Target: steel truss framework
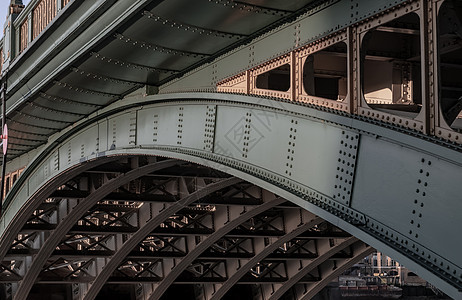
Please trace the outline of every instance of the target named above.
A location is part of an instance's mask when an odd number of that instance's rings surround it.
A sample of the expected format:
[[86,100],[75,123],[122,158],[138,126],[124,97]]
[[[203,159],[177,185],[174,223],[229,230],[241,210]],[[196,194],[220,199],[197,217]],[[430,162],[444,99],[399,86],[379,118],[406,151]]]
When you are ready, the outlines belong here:
[[[278,98],[314,105],[365,117],[441,138],[459,144],[462,137],[460,130],[454,121],[462,116],[459,96],[455,96],[457,83],[446,78],[460,63],[452,57],[460,50],[460,41],[452,35],[462,30],[458,6],[452,0],[421,1],[407,1],[376,15],[305,45],[237,74],[224,79],[217,83],[217,92],[247,94]],[[331,92],[339,96],[332,98],[320,92],[315,92],[316,88],[322,89],[322,85],[314,82],[318,79],[338,81],[330,86]],[[389,72],[382,67],[388,63],[398,75],[390,75],[394,83],[387,86],[389,79],[376,74],[380,72]],[[387,98],[377,90],[386,88],[398,95]],[[287,82],[284,88],[270,82],[272,77]],[[381,84],[371,83],[369,77],[381,78]],[[384,39],[382,43],[376,40],[372,42],[373,36]],[[330,62],[323,61],[322,56],[328,57]],[[398,47],[387,46],[386,43],[392,43]],[[369,71],[372,65],[376,68],[373,72]],[[400,44],[399,39],[407,41]],[[415,47],[409,44],[418,43]]]
[[[15,55],[22,53],[15,62],[9,57],[5,61],[18,76],[10,80],[10,93],[15,110],[8,110],[15,135],[11,142],[11,155],[19,156],[46,142],[47,136],[67,127],[74,122],[138,89],[142,89],[147,93],[195,92],[199,91],[241,93],[284,99],[328,108],[339,114],[348,113],[353,117],[359,116],[373,123],[377,121],[448,141],[459,145],[462,140],[459,93],[462,83],[454,79],[460,66],[459,60],[461,23],[457,0],[429,0],[385,1],[362,5],[357,1],[296,1],[285,4],[291,8],[255,6],[251,3],[225,3],[221,1],[202,3],[204,10],[238,16],[241,10],[245,11],[243,19],[252,18],[257,25],[245,32],[239,22],[228,24],[228,30],[216,30],[193,24],[203,22],[199,16],[186,22],[162,15],[163,10],[173,9],[174,1],[138,1],[131,7],[109,0],[97,5],[75,3],[57,8],[65,11],[57,16],[67,27],[76,29],[74,24],[66,18],[72,13],[98,16],[109,7],[114,15],[124,15],[113,25],[108,17],[101,18],[101,27],[91,32],[101,32],[91,43],[91,49],[74,46],[66,53],[72,58],[50,63],[50,58],[70,41],[60,40],[65,31],[52,22],[49,30],[44,30],[41,38],[61,41],[59,47],[36,43],[24,49],[14,45],[7,45]],[[151,27],[165,34],[180,34],[184,39],[180,45],[169,40],[164,42],[169,46],[161,46],[133,33]],[[18,42],[27,40],[21,36],[32,23],[27,13],[32,14],[32,9],[26,8],[9,31],[14,32]],[[283,79],[287,78],[287,86],[276,88],[267,85],[263,77],[274,72]],[[338,98],[316,90],[326,89],[329,84],[338,92]],[[32,78],[31,85],[36,86],[32,94],[20,85]],[[193,38],[202,40],[190,49],[184,45]],[[82,27],[93,29],[92,19],[88,17]],[[388,74],[383,78],[378,78],[370,69]],[[153,66],[146,64],[153,55],[157,58]],[[333,65],[324,65],[327,56]],[[129,52],[136,59],[126,60]],[[41,65],[47,65],[47,69],[39,72]],[[46,58],[40,57],[40,53],[49,53]],[[33,72],[27,67],[34,64]],[[248,43],[249,47],[238,47]],[[176,61],[172,64],[161,62]]]
[[[99,200],[149,202],[149,198],[129,192],[136,188],[128,185],[115,191],[109,182],[123,179],[110,174],[129,173],[135,169],[126,165],[116,171],[103,161],[117,161],[117,156],[130,154],[170,157],[206,165],[251,182],[287,199],[346,230],[396,258],[455,298],[459,298],[462,285],[461,241],[455,239],[462,224],[457,212],[462,209],[460,201],[461,161],[461,135],[449,126],[460,109],[458,73],[453,70],[460,69],[460,14],[453,15],[451,7],[460,1],[368,1],[320,1],[317,6],[295,7],[291,14],[253,7],[245,18],[261,22],[249,33],[241,33],[242,24],[234,23],[235,33],[200,27],[206,16],[185,22],[162,16],[163,5],[176,5],[174,1],[107,1],[72,1],[41,36],[12,61],[12,55],[4,62],[15,75],[9,78],[8,120],[15,135],[11,140],[10,157],[17,157],[7,165],[12,174],[28,165],[8,194],[1,223],[0,257],[13,257],[1,263],[7,280],[22,282],[7,290],[27,291],[36,278],[48,278],[51,285],[59,274],[70,281],[76,277],[89,281],[75,293],[94,297],[115,269],[119,277],[142,268],[143,260],[135,256],[134,267],[117,269],[133,248],[124,245],[128,239],[134,244],[153,232],[139,233],[144,228],[157,227],[152,237],[175,237],[175,250],[159,250],[159,257],[170,251],[184,262],[192,248],[181,234],[212,235],[215,229],[207,224],[216,213],[194,213],[189,209],[164,224],[155,218],[149,227],[140,227],[137,207],[129,205],[114,209]],[[238,276],[226,271],[226,258],[215,265],[194,261],[214,256],[223,243],[199,255],[182,269],[215,278],[211,294],[226,292]],[[386,99],[379,93],[367,93],[367,72],[378,63],[388,63],[392,96]],[[183,33],[183,44],[165,48],[143,40],[153,32],[153,27],[167,36]],[[159,280],[142,295],[155,295],[154,288],[165,289],[168,274],[159,272],[158,261],[151,261],[143,273]],[[252,273],[263,271],[275,280],[291,279],[277,263],[249,267]],[[203,1],[210,11],[223,8],[227,16],[240,16],[241,7],[222,1]],[[372,43],[387,34],[404,36],[403,52],[383,47],[395,43]],[[263,205],[259,198],[242,196],[228,200],[247,214],[246,205]],[[342,69],[316,68],[316,60],[325,54],[341,62]],[[159,192],[155,196],[166,212],[182,198]],[[239,256],[249,261],[260,253],[241,240]],[[317,92],[316,81],[338,85],[336,95]],[[288,86],[271,87],[271,75],[286,77],[289,73]],[[177,70],[171,65],[147,64],[152,54],[162,58],[151,61],[182,62]],[[78,176],[90,172],[104,175],[81,182]],[[245,225],[224,236],[241,239]],[[273,14],[271,30],[262,32],[268,13]],[[282,238],[288,231],[276,233],[269,228],[267,239]],[[207,51],[191,51],[189,41],[200,39],[197,47]],[[22,14],[12,26],[22,25],[28,16]],[[61,255],[74,253],[75,259],[60,260]],[[27,266],[34,265],[32,272],[20,273]],[[97,274],[102,262],[110,267]],[[4,50],[15,50],[13,45],[4,44]],[[191,228],[178,229],[185,224],[196,224]],[[92,254],[94,260],[82,268]],[[68,271],[57,270],[67,263]],[[214,93],[218,90],[240,95]],[[38,274],[45,268],[48,277]],[[134,245],[139,253],[145,248]],[[70,16],[80,16],[77,23]],[[11,31],[6,33],[13,42]]]
[[[278,215],[273,213],[264,217],[273,223],[263,222],[262,216],[253,216],[250,223],[243,220],[222,232],[216,223],[218,211],[222,211],[223,224],[234,221],[234,211],[244,214],[250,213],[249,207],[266,204],[258,196],[244,192],[246,187],[237,188],[235,197],[228,198],[225,207],[220,206],[220,197],[202,197],[208,187],[194,192],[197,183],[179,180],[179,175],[172,170],[202,178],[208,173],[200,170],[189,171],[185,165],[175,159],[143,164],[114,163],[119,155],[137,154],[162,155],[192,161],[238,176],[274,192],[349,231],[377,248],[393,251],[395,257],[427,275],[438,274],[437,278],[457,284],[459,275],[456,264],[429,251],[445,245],[427,242],[442,237],[435,229],[444,219],[424,218],[427,205],[431,205],[434,215],[445,213],[424,198],[433,194],[436,198],[442,185],[452,193],[457,193],[457,158],[458,153],[431,143],[424,143],[418,138],[375,127],[359,122],[354,125],[366,132],[375,133],[387,138],[380,142],[366,134],[354,131],[348,118],[329,123],[327,134],[317,135],[321,121],[336,116],[306,108],[303,115],[298,105],[285,103],[287,112],[294,108],[294,116],[279,115],[271,100],[261,99],[257,106],[254,98],[228,95],[215,102],[216,121],[213,125],[217,138],[213,151],[194,148],[203,144],[196,139],[185,140],[178,135],[178,127],[168,123],[181,114],[185,120],[180,123],[189,136],[207,135],[210,128],[210,101],[200,104],[183,95],[172,95],[169,105],[159,100],[166,96],[152,96],[152,106],[146,106],[146,98],[142,98],[143,108],[135,114],[133,108],[104,121],[119,124],[115,137],[117,147],[97,155],[89,153],[87,157],[63,165],[50,172],[49,167],[59,156],[60,151],[71,149],[66,141],[58,149],[52,144],[48,155],[32,173],[27,168],[9,195],[30,195],[27,205],[22,204],[26,196],[14,197],[3,219],[13,218],[3,236],[0,249],[5,258],[4,269],[8,269],[5,282],[15,277],[21,281],[9,290],[25,296],[35,282],[54,284],[61,282],[86,281],[75,293],[92,300],[108,282],[121,283],[131,274],[152,277],[155,284],[143,287],[143,295],[156,299],[175,282],[191,282],[183,272],[199,273],[211,288],[202,293],[222,295],[237,283],[249,283],[261,269],[266,277],[261,279],[275,285],[290,281],[298,292],[298,286],[285,267],[275,261],[297,259],[314,260],[322,254],[293,241],[301,252],[296,254],[257,248],[254,234],[275,242],[291,232]],[[276,148],[281,134],[276,128],[287,130],[290,155],[277,162],[273,156],[262,155],[268,142]],[[265,133],[266,138],[249,145],[246,132],[241,140],[244,152],[233,146],[230,134],[242,121],[242,128],[250,127],[253,134]],[[96,137],[106,139],[97,128],[100,124],[76,131],[69,141],[79,144],[86,143]],[[392,140],[401,145],[399,153],[408,153],[398,163],[407,170],[416,170],[411,178],[396,176],[394,146],[387,141]],[[229,271],[229,258],[216,249],[228,248],[235,250],[229,255],[250,273]],[[142,124],[159,124],[158,137],[168,138],[146,148],[150,128]],[[315,165],[321,157],[323,166],[335,161],[331,175],[322,182]],[[145,225],[139,222],[142,210],[137,209],[137,202],[150,202],[153,211]],[[410,191],[410,201],[400,202],[398,195],[409,186],[401,184],[403,180],[412,186],[412,182],[417,182],[419,192]],[[381,212],[389,210],[390,204],[407,207],[411,212],[401,209],[402,218],[392,219]],[[354,174],[373,174],[371,168],[379,159],[383,161],[381,175],[362,177]],[[165,172],[160,181],[153,184],[137,178],[151,178],[158,167]],[[124,137],[136,123],[138,146],[130,148],[132,139]],[[398,190],[393,191],[379,185],[384,179],[397,181]],[[204,134],[188,125],[202,117],[204,121]],[[446,158],[416,152],[415,144],[433,154],[437,148]],[[440,175],[429,176],[439,170],[455,175],[442,183]],[[297,157],[295,153],[303,148],[319,154]],[[424,231],[408,232],[407,212],[412,224]],[[309,274],[298,281],[319,278],[308,266]],[[264,131],[264,116],[272,120],[271,130]],[[159,267],[163,258],[172,261],[170,268]],[[384,224],[383,217],[397,223],[395,229]],[[189,207],[195,200],[206,205],[195,209]],[[128,204],[111,207],[111,201],[128,201]],[[417,154],[422,157],[418,162],[405,158]],[[168,187],[174,178],[177,195]],[[157,114],[170,117],[155,123]],[[430,270],[425,267],[436,264],[445,267]],[[211,94],[200,94],[200,99],[217,97]],[[146,261],[147,248],[155,255]],[[306,131],[302,134],[297,133],[301,122]],[[183,236],[196,235],[193,243]],[[201,236],[217,237],[202,242]],[[324,143],[330,139],[336,142],[328,147]],[[58,269],[65,266],[69,271],[58,273]],[[293,146],[294,135],[301,148]],[[23,205],[17,213],[10,208]],[[174,238],[165,244],[160,239]],[[236,115],[242,114],[243,119],[234,120]],[[345,182],[345,175],[355,182]],[[207,259],[213,259],[214,263],[203,263]],[[458,222],[452,217],[445,222]],[[221,207],[212,212],[209,207]],[[184,142],[182,147],[177,146],[178,141]],[[366,198],[365,193],[376,196]],[[346,238],[341,234],[335,234],[339,238]],[[307,285],[302,294],[310,290]],[[59,258],[69,255],[66,261]],[[153,243],[161,245],[153,249]],[[28,258],[19,261],[18,256]],[[257,263],[252,257],[260,257]],[[148,235],[150,240],[142,242]]]
[[[14,240],[1,265],[0,280],[7,288],[9,297],[25,300],[33,287],[54,284],[69,285],[67,298],[72,294],[73,299],[94,299],[103,286],[117,284],[130,285],[139,299],[158,299],[174,284],[200,285],[193,297],[204,295],[206,299],[219,299],[235,284],[250,284],[263,300],[271,296],[265,292],[268,287],[283,294],[298,284],[308,284],[307,296],[321,288],[318,283],[327,284],[332,276],[371,252],[372,248],[331,224],[271,193],[241,180],[209,168],[181,161],[153,157],[127,156],[114,159],[108,163],[106,159],[64,180],[57,179],[56,190],[36,202],[36,207]],[[300,273],[293,273],[292,265],[296,265]],[[293,276],[304,273],[297,281]]]

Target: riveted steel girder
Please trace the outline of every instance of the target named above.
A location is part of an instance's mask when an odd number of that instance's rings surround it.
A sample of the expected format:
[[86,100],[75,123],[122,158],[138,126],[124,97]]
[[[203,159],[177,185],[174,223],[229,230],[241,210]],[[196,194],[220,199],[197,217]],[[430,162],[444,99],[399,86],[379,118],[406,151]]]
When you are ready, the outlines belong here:
[[[69,132],[69,138],[57,147],[50,143],[49,157],[40,161],[32,176],[26,171],[7,199],[10,203],[3,220],[9,222],[15,214],[14,207],[19,207],[27,196],[18,197],[14,195],[33,195],[49,178],[54,177],[74,163],[82,164],[80,149],[74,155],[71,143],[82,144],[89,139],[98,138],[107,142],[107,150],[101,155],[138,153],[169,156],[194,161],[246,179],[275,192],[345,229],[377,248],[385,250],[449,293],[458,283],[458,255],[449,251],[457,248],[457,241],[444,238],[438,228],[444,227],[444,232],[450,233],[453,227],[448,224],[444,225],[444,220],[453,224],[459,220],[443,207],[458,207],[451,199],[457,199],[460,153],[404,132],[399,132],[327,112],[321,112],[308,107],[283,102],[284,114],[274,108],[274,100],[240,96],[201,94],[199,99],[210,98],[203,104],[198,100],[190,102],[191,95],[152,96],[127,103],[131,108],[123,113],[119,113],[121,106],[115,105],[116,114],[103,120],[95,116],[94,125],[84,128],[76,126],[75,133]],[[46,166],[58,156],[59,169],[50,174]],[[84,152],[83,160],[93,160],[96,156],[90,146]],[[115,125],[117,129],[108,138],[106,129]],[[430,268],[436,258],[437,265],[442,263],[445,269]],[[5,241],[17,234],[4,230]],[[207,147],[209,134],[214,135],[212,148]],[[215,113],[213,123],[208,121],[211,107]],[[286,135],[288,141],[286,145],[281,145],[280,139]],[[138,100],[143,110],[134,109]],[[136,139],[126,135],[134,130]],[[177,100],[169,103],[161,101],[167,99]],[[105,115],[109,116],[112,108],[108,108]],[[436,222],[435,215],[443,216]],[[154,104],[145,105],[151,99]],[[69,151],[70,156],[61,157]],[[435,206],[442,201],[447,204]],[[266,152],[269,147],[275,151]],[[378,166],[382,172],[375,172]],[[431,208],[432,218],[427,210]],[[151,126],[158,128],[152,132]]]
[[[328,280],[368,251],[359,241],[347,252],[312,252],[308,246],[316,240],[348,238],[344,232],[304,232],[291,241],[299,253],[269,251],[290,234],[280,210],[297,210],[293,205],[283,205],[255,216],[251,215],[268,203],[250,193],[245,185],[234,185],[234,194],[203,196],[195,207],[193,198],[212,181],[234,181],[222,175],[226,172],[281,196],[327,220],[401,261],[454,298],[461,298],[462,274],[458,237],[461,169],[460,135],[444,122],[454,120],[460,110],[460,98],[441,105],[437,96],[458,87],[437,83],[441,68],[456,68],[449,56],[439,65],[440,56],[461,49],[449,31],[440,40],[436,33],[446,30],[460,31],[459,17],[444,6],[450,1],[313,1],[264,1],[258,5],[248,2],[167,0],[161,1],[138,0],[133,2],[104,0],[94,2],[74,1],[14,60],[8,54],[8,119],[10,127],[10,157],[18,157],[8,167],[30,164],[5,201],[6,212],[0,222],[0,281],[14,283],[17,299],[26,297],[34,282],[81,284],[81,298],[93,299],[106,282],[142,282],[151,280],[156,283],[146,287],[145,297],[159,298],[171,284],[201,281],[206,289],[219,287],[216,299],[236,283],[251,282],[245,269],[273,288],[280,297],[292,285],[301,299],[311,298]],[[362,97],[362,59],[385,60],[400,58],[401,52],[374,48],[363,50],[371,28],[381,34],[422,35],[417,49],[408,48],[409,60],[422,62],[422,98],[419,105],[409,105],[409,63],[402,64],[404,106],[395,106],[405,115],[421,112],[414,120],[388,112],[388,104],[368,103]],[[296,98],[296,85],[303,91],[299,64],[316,50],[326,50],[336,42],[345,43],[346,69],[333,75],[349,78],[347,102],[331,101],[301,94],[304,100],[321,107],[280,101]],[[145,174],[158,180],[146,189],[147,180],[133,180],[149,169],[142,157],[147,155],[190,161],[224,173],[187,174],[180,170]],[[287,92],[259,91],[255,81],[269,69],[290,65],[291,86]],[[220,81],[228,83],[228,92],[264,95],[280,99],[210,94],[168,94],[178,92],[215,91]],[[419,17],[414,29],[382,24],[411,12]],[[296,261],[305,261],[299,277],[282,270]],[[450,15],[453,24],[437,23],[438,9]],[[247,245],[260,240],[274,241],[263,250]],[[105,162],[118,160],[124,155],[131,164],[108,166]],[[176,267],[165,273],[158,272],[163,261]],[[240,211],[241,222],[232,229],[232,215]],[[19,27],[27,17],[23,13],[12,26]],[[237,262],[245,267],[236,272],[229,267]],[[297,281],[310,285],[301,292],[297,289]],[[187,199],[187,207],[174,207],[178,202]],[[216,223],[215,217],[227,218],[227,224]],[[187,14],[178,13],[178,7],[191,11]],[[164,220],[152,216],[157,209]],[[165,95],[144,97],[161,91]],[[457,143],[453,146],[438,137]],[[278,281],[290,282],[282,288]],[[301,217],[300,226],[309,223]],[[18,52],[10,45],[11,54]]]
[[[39,285],[79,285],[80,297],[90,298],[99,291],[96,287],[101,284],[145,284],[159,282],[156,293],[175,284],[201,283],[205,285],[223,283],[233,271],[229,267],[236,263],[250,265],[246,260],[253,262],[266,257],[258,263],[257,271],[250,270],[259,277],[243,276],[238,283],[272,284],[288,279],[281,273],[288,260],[306,261],[318,257],[316,244],[321,240],[330,245],[334,239],[350,236],[329,225],[318,225],[322,220],[294,205],[288,205],[285,200],[237,179],[224,177],[216,172],[216,178],[206,177],[216,183],[205,185],[204,177],[192,177],[172,176],[170,180],[165,180],[165,168],[175,169],[179,173],[190,174],[194,167],[176,168],[177,161],[158,161],[148,164],[146,159],[131,156],[110,163],[119,167],[111,168],[106,165],[100,165],[76,175],[42,202],[27,221],[5,258],[0,278],[3,284],[10,283],[15,290],[14,296],[18,298],[28,294],[26,280]],[[172,198],[164,198],[164,208],[159,204],[160,214],[153,219],[165,221],[137,243],[142,234],[136,233],[140,228],[132,225],[147,222],[152,229],[155,224],[150,220],[143,221],[149,214],[153,214],[152,207],[144,205],[147,193],[168,193]],[[113,189],[123,191],[124,195],[136,194],[144,197],[108,198],[102,195]],[[168,207],[172,202],[183,203],[177,212],[172,214]],[[252,200],[247,205],[229,201],[233,197]],[[165,231],[160,229],[170,226],[194,230]],[[61,235],[60,241],[49,254],[50,243],[57,240],[57,235]],[[267,235],[272,245],[260,251],[262,240],[266,243]],[[213,193],[215,185],[216,194],[197,196],[201,189],[207,188],[207,193]],[[196,231],[203,226],[211,227],[211,234]],[[112,274],[107,279],[101,276],[103,268]],[[167,266],[177,260],[178,265],[169,272]],[[95,205],[90,196],[101,198]],[[125,249],[132,249],[128,255],[120,254]],[[188,206],[188,197],[196,203]],[[286,235],[283,231],[298,228]],[[218,205],[210,204],[217,202],[217,197],[222,198]],[[78,220],[75,225],[70,227],[68,223]],[[107,264],[108,259],[119,263]],[[42,268],[35,267],[45,260]],[[198,238],[202,241],[193,248]],[[79,209],[83,204],[88,210]],[[203,219],[212,214],[211,220]],[[176,196],[185,194],[181,200]]]
[[108,263],[98,276],[98,280],[93,283],[86,294],[86,298],[90,299],[95,298],[99,290],[109,277],[113,271],[138,243],[150,232],[164,221],[167,217],[186,206],[188,206],[204,196],[228,186],[238,183],[241,180],[234,178],[227,179],[199,190],[195,193],[188,195],[176,203],[168,207],[157,215],[157,216],[150,220],[125,243]]
[[178,163],[173,160],[168,160],[166,161],[153,163],[145,166],[140,167],[128,173],[119,176],[109,181],[94,192],[72,210],[64,220],[62,220],[52,234],[41,247],[39,252],[26,275],[15,296],[18,300],[26,297],[36,278],[41,270],[41,266],[44,264],[46,259],[48,258],[58,242],[66,232],[68,232],[81,216],[85,213],[96,203],[119,186],[123,185],[138,177],[149,173],[159,169],[170,167]]

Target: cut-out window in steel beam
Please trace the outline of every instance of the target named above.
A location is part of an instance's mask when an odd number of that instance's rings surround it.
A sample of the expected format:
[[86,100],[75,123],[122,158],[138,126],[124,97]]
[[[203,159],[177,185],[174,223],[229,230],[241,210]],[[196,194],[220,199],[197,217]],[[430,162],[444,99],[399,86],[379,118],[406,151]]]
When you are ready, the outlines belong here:
[[290,90],[290,64],[285,64],[261,74],[256,77],[256,88],[263,89],[286,92]]
[[459,75],[462,68],[462,2],[453,0],[446,0],[440,7],[438,18],[438,43],[439,65],[439,87],[440,109],[442,116],[449,127],[458,132],[462,132],[462,77]]
[[338,101],[343,101],[347,95],[347,46],[344,42],[340,42],[321,50],[308,56],[304,62],[303,73],[303,84],[304,90],[308,95]]
[[414,119],[419,114],[422,105],[421,96],[421,58],[420,25],[419,16],[415,13],[409,13],[403,16],[372,29],[366,33],[362,41],[361,57],[362,69],[362,83],[363,93],[366,103],[372,108],[403,117]]
[[332,35],[296,50],[295,79],[296,92],[293,98],[297,101],[309,103],[316,105],[349,112],[350,110],[350,87],[351,81],[349,68],[351,63],[348,61],[351,50],[348,42],[350,38],[348,31],[342,31]]
[[293,78],[292,74],[293,68],[294,53],[284,55],[267,62],[251,70],[249,76],[249,93],[257,95],[281,98],[289,100],[293,98]]

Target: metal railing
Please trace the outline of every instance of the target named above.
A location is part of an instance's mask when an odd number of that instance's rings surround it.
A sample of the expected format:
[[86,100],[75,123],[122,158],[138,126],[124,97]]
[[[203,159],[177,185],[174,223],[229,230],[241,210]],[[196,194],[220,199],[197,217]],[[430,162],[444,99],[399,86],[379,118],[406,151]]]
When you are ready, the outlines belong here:
[[0,47],[1,51],[5,50],[2,56],[2,60],[0,66],[0,70],[3,70],[4,59],[13,59],[26,50],[35,39],[41,34],[64,7],[69,4],[72,0],[33,0],[25,7],[22,5],[14,4],[10,6],[10,13],[7,18],[11,18],[11,20],[7,19],[7,25],[5,28],[5,36],[9,33],[9,37],[4,37],[0,42]]
[[[32,17],[32,39],[35,39],[45,28],[57,14],[58,2],[62,0],[41,0],[36,4],[35,8],[31,11]],[[22,24],[29,24],[28,19]]]

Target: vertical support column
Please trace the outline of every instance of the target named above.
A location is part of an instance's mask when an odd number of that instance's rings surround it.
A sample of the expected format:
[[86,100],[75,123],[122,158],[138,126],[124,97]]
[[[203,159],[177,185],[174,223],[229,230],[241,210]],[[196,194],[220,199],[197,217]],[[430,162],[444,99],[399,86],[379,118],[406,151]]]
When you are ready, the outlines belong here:
[[246,84],[245,89],[245,94],[248,95],[250,94],[250,72],[251,71],[247,70],[245,72],[245,80]]
[[351,90],[350,97],[350,113],[357,114],[359,113],[359,108],[361,105],[361,88],[360,83],[361,79],[360,66],[361,62],[360,55],[361,55],[360,50],[360,36],[357,31],[357,26],[351,26],[348,30],[348,47],[351,49],[348,49],[348,60],[349,62],[348,69],[350,73],[350,81],[349,86]]
[[300,78],[298,75],[298,68],[299,70],[297,57],[298,57],[297,53],[294,49],[290,54],[290,72],[291,72],[290,76],[291,84],[290,91],[291,93],[290,98],[292,101],[296,101],[298,97],[297,98],[298,93],[298,89]]
[[248,94],[250,95],[255,94],[256,82],[256,76],[254,76],[254,70],[249,70],[248,73],[249,73],[248,78]]
[[4,283],[3,285],[4,289],[4,293],[3,295],[5,296],[5,300],[11,300],[13,299],[14,291],[12,284],[13,283]]
[[[7,77],[8,73],[6,72],[2,79],[3,79],[1,90],[2,112],[2,124],[1,129],[3,133],[3,128],[5,127],[6,121],[6,98],[7,82],[8,78]],[[1,218],[3,212],[2,209],[4,198],[5,185],[6,165],[6,153],[7,152],[3,153],[2,162],[2,168],[0,190],[0,216]]]
[[354,114],[358,114],[358,109],[360,93],[359,92],[359,86],[358,82],[360,77],[359,70],[359,43],[357,42],[358,38],[356,28],[357,27],[351,26],[347,30],[347,61],[348,81],[349,107],[349,113]]
[[13,30],[14,28],[14,50],[12,50],[12,59],[19,55],[20,53],[20,40],[21,42],[20,31],[21,31],[20,26],[16,29],[13,24],[11,24],[12,28]]
[[440,109],[439,82],[438,78],[439,76],[439,66],[438,37],[438,26],[437,19],[439,8],[444,1],[430,1],[431,9],[429,12],[429,16],[431,17],[431,32],[428,34],[431,35],[431,42],[433,54],[430,58],[432,63],[431,68],[432,66],[433,75],[430,88],[431,88],[430,92],[433,97],[433,111],[435,118],[433,125],[434,126],[430,131],[431,136],[436,134],[436,126],[441,126],[440,117],[441,114]]
[[62,0],[54,0],[56,1],[57,13],[59,13],[63,6],[62,5]]
[[4,34],[3,41],[3,54],[2,52],[3,57],[3,61],[2,74],[5,73],[9,66],[10,60],[11,60],[10,55],[12,47],[12,37],[11,30],[12,19],[11,15],[8,15],[4,25],[4,31],[3,29]]
[[423,66],[422,71],[422,81],[423,83],[422,98],[423,109],[425,110],[424,129],[424,134],[434,135],[438,117],[439,107],[438,103],[436,103],[437,95],[434,91],[437,91],[436,82],[437,55],[436,46],[434,38],[436,31],[436,22],[434,22],[436,15],[435,8],[434,10],[435,3],[426,0],[421,2],[422,4],[422,10],[421,27],[423,31],[421,39],[422,51],[424,60],[422,63]]
[[[3,54],[4,59],[3,66],[2,70],[7,70],[10,62],[14,56],[17,50],[19,50],[19,46],[15,47],[16,43],[19,45],[19,29],[15,30],[13,23],[16,18],[24,7],[21,0],[21,4],[16,4],[14,3],[9,5],[8,14],[7,18],[4,24],[4,31]],[[17,35],[16,31],[18,31]]]
[[302,94],[303,96],[303,86],[304,82],[303,81],[304,63],[305,59],[303,58],[302,57],[301,52],[302,54],[301,49],[293,51],[295,52],[295,70],[296,82],[295,101],[302,101],[301,96]]

